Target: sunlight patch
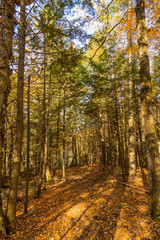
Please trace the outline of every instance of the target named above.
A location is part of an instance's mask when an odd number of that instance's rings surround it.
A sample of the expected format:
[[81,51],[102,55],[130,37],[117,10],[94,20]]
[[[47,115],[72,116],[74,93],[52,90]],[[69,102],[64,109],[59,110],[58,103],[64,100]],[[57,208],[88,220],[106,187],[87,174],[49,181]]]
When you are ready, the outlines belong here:
[[82,176],[75,175],[71,175],[67,178],[70,179],[77,180],[82,179]]
[[87,198],[89,195],[89,193],[83,193],[79,196],[82,198]]
[[68,217],[73,218],[79,218],[84,212],[87,208],[87,204],[85,203],[79,203],[77,204],[70,209],[68,211],[66,214]]

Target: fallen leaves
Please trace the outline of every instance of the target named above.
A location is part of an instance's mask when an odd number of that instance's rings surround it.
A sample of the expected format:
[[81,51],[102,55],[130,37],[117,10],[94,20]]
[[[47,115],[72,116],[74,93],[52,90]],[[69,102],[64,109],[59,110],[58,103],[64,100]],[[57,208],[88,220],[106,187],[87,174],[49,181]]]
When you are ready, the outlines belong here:
[[[30,210],[33,206],[34,208],[31,215],[18,215],[18,223],[16,229],[12,231],[7,239],[13,240],[18,239],[29,240],[27,239],[38,240],[46,239],[51,240],[75,240],[92,239],[96,240],[101,239],[128,240],[132,239],[136,240],[141,239],[158,239],[159,233],[158,224],[153,222],[149,216],[145,216],[144,213],[148,207],[149,197],[147,193],[140,194],[133,188],[128,187],[121,184],[117,184],[117,181],[121,181],[121,178],[115,172],[114,176],[109,176],[108,172],[99,170],[94,167],[79,167],[75,168],[69,169],[67,171],[66,181],[49,187],[47,191],[43,192],[42,197],[39,199],[30,198],[29,205]],[[140,175],[134,180],[130,184],[136,188],[140,187],[143,188],[141,177]],[[18,206],[18,213],[23,211],[22,210],[23,203],[21,201]]]

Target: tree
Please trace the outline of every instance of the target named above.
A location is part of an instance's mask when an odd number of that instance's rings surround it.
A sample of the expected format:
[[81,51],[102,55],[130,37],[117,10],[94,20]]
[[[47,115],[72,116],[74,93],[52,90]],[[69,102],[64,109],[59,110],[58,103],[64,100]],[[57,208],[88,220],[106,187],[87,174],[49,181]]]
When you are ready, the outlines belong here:
[[26,169],[26,182],[25,197],[24,209],[24,213],[27,213],[28,209],[28,197],[29,181],[29,166],[30,150],[30,74],[28,77],[28,97],[27,112],[27,154]]
[[145,137],[147,153],[148,169],[149,169],[150,179],[151,203],[151,214],[154,219],[160,214],[160,162],[158,144],[158,139],[156,135],[155,125],[154,121],[153,112],[153,105],[152,92],[151,79],[149,61],[148,45],[147,34],[147,29],[145,19],[145,0],[137,0],[136,13],[137,28],[138,38],[138,47],[139,61],[140,71],[139,73],[140,77],[141,89],[141,111],[142,125]]
[[4,215],[2,209],[1,191],[2,179],[3,154],[4,132],[4,126],[6,113],[7,101],[8,96],[10,88],[10,80],[9,78],[11,73],[9,67],[9,61],[11,57],[12,53],[11,54],[12,42],[15,21],[14,16],[15,8],[14,4],[14,0],[2,0],[0,6],[0,224],[3,232],[6,233],[6,227]]
[[[128,121],[129,129],[128,128],[129,134],[129,146],[128,150],[129,156],[129,177],[134,176],[136,172],[136,168],[135,153],[135,131],[134,112],[134,81],[132,67],[132,37],[129,31],[128,35],[129,35],[128,40],[129,56],[129,84],[128,82],[129,88],[129,117]],[[130,24],[129,27],[130,32],[132,28],[132,22],[131,13],[132,5],[131,0],[129,0],[128,11],[129,9],[129,16],[128,16]]]
[[22,156],[21,155],[22,148],[23,130],[23,96],[24,76],[24,66],[25,46],[25,2],[26,1],[22,0],[20,2],[21,13],[20,14],[20,30],[19,51],[19,59],[18,72],[17,93],[17,110],[16,131],[16,138],[15,147],[13,155],[11,174],[10,188],[8,201],[7,208],[7,214],[6,214],[8,219],[11,223],[15,224],[16,218],[16,206],[17,198],[18,182],[20,170],[21,160]]

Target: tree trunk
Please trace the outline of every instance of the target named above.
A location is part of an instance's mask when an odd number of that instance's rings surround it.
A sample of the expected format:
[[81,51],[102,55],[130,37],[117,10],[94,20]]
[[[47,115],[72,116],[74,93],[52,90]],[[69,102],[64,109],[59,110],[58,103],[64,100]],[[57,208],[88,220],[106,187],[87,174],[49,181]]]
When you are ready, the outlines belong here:
[[9,62],[11,55],[12,41],[14,29],[14,15],[15,9],[14,4],[14,0],[1,0],[0,9],[0,14],[2,21],[0,24],[0,225],[2,229],[2,230],[6,235],[6,230],[3,212],[2,209],[1,193],[2,177],[3,155],[4,132],[4,126],[6,113],[6,109],[7,99],[10,87],[10,78],[9,80],[10,73],[9,66]]
[[141,109],[142,125],[145,137],[147,153],[147,158],[150,176],[151,204],[151,214],[154,219],[160,214],[160,163],[158,147],[158,139],[156,135],[155,125],[153,115],[153,104],[151,82],[150,70],[149,61],[148,44],[147,35],[147,31],[145,19],[145,0],[137,0],[136,13],[137,28],[138,36],[138,48],[139,60],[140,70],[141,94]]
[[[135,175],[136,174],[136,170],[135,153],[135,130],[134,113],[134,87],[132,69],[132,49],[131,51],[132,45],[132,37],[129,32],[128,46],[129,48],[129,86],[129,117],[128,121],[129,127],[129,150],[128,148],[129,156],[129,177],[131,177]],[[131,11],[131,0],[129,0],[129,4],[128,8],[129,10],[129,14],[130,30],[132,26],[131,25],[132,20],[130,15]]]
[[108,129],[108,140],[107,155],[107,165],[111,165],[112,163],[112,151],[111,140],[110,125],[110,120],[108,117],[107,131]]
[[[3,148],[3,163],[2,174],[2,178],[3,180],[1,181],[5,182],[6,175],[7,171],[7,153],[6,155],[7,149],[7,134],[5,134]],[[7,124],[5,124],[5,128],[7,129]]]
[[104,129],[102,115],[102,109],[100,109],[99,116],[100,125],[99,130],[100,134],[101,146],[101,162],[105,167],[106,163],[106,149],[105,144]]
[[76,132],[74,133],[72,130],[72,135],[73,133],[72,138],[72,154],[73,156],[71,165],[76,166],[77,166],[77,145]]
[[66,128],[65,123],[65,106],[66,108],[65,103],[65,85],[64,88],[64,99],[63,114],[63,160],[62,164],[63,172],[63,176],[65,179],[65,160],[66,156],[65,151],[65,146],[66,142],[65,137],[65,126]]
[[115,90],[114,88],[115,92],[115,109],[116,121],[117,135],[118,151],[118,159],[121,166],[123,179],[124,181],[126,180],[125,173],[124,165],[123,152],[123,148],[120,134],[120,130],[118,112],[118,107],[117,92],[116,79],[114,80],[115,82]]
[[50,98],[51,82],[51,70],[50,72],[49,87],[48,105],[46,111],[47,109],[46,120],[46,127],[45,142],[45,159],[44,159],[46,166],[46,171],[45,175],[46,173],[45,179],[47,184],[50,180],[51,182],[51,177],[49,169],[49,128],[50,112]]
[[56,158],[55,167],[59,166],[59,133],[60,129],[59,131],[60,119],[60,94],[59,97],[58,104],[57,109],[58,107],[57,116],[57,126],[56,141]]
[[25,197],[24,209],[24,213],[27,213],[28,207],[28,195],[29,179],[29,160],[30,144],[30,74],[28,77],[28,108],[27,119],[28,123],[27,128],[27,156],[26,171],[26,182]]
[[[46,68],[45,61],[46,63],[45,44],[44,47],[44,76],[43,93],[43,139],[44,137],[43,142],[44,140],[43,151],[44,151],[43,156],[44,167],[43,169],[44,185],[44,189],[46,189],[46,175],[47,159],[47,142],[48,138],[47,140],[46,124]],[[44,35],[44,40],[45,38],[45,33]]]
[[18,183],[20,169],[21,159],[22,142],[23,134],[23,96],[24,76],[24,64],[25,44],[25,1],[21,0],[20,4],[21,8],[20,19],[20,30],[19,61],[18,72],[17,93],[17,111],[16,132],[16,136],[15,149],[14,149],[12,165],[11,176],[10,188],[8,201],[7,210],[7,217],[10,222],[15,223],[16,219],[16,203],[17,199]]
[[[10,125],[11,129],[10,128],[11,132],[10,134],[11,138],[9,151],[8,162],[8,170],[9,174],[8,172],[9,179],[10,181],[11,175],[11,162],[13,155],[13,148],[14,138],[13,123],[13,113],[12,111],[11,120],[11,127]],[[13,112],[13,107],[12,110]]]
[[45,125],[46,117],[46,77],[45,60],[46,62],[45,53],[45,45],[44,48],[44,69],[43,86],[43,114],[42,131],[42,148],[41,157],[40,168],[40,172],[38,178],[38,184],[35,197],[39,198],[41,194],[41,189],[43,180],[43,176],[44,178],[45,184],[46,182],[46,164],[45,160],[46,142],[46,123]]
[[109,165],[113,164],[112,161],[112,146],[111,142],[112,144],[111,135],[111,128],[110,124],[111,126],[110,116],[109,109],[108,105],[107,98],[105,98],[105,102],[107,114],[107,121],[108,119],[107,124],[107,165]]

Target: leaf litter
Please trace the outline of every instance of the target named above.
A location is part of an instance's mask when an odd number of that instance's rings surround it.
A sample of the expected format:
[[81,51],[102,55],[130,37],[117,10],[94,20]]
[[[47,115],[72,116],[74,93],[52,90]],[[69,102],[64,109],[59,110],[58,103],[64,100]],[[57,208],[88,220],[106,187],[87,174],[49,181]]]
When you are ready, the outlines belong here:
[[[23,214],[23,201],[18,202],[17,211],[17,224],[15,228],[10,230],[10,235],[6,237],[1,236],[0,239],[6,239],[13,240],[17,239],[28,240],[42,240],[46,239],[51,240],[88,240],[92,239],[97,240],[101,239],[112,240],[156,240],[160,239],[160,232],[159,223],[153,221],[147,213],[149,204],[149,196],[147,183],[143,184],[141,172],[138,172],[136,178],[126,184],[122,182],[122,178],[116,170],[111,176],[108,170],[102,169],[96,166],[86,167],[74,167],[66,170],[66,180],[59,178],[59,182],[49,185],[48,186],[46,191],[42,192],[42,196],[38,199],[34,199],[32,194],[30,194],[29,201],[29,210],[27,215]],[[59,169],[57,175],[61,176],[63,174]]]

